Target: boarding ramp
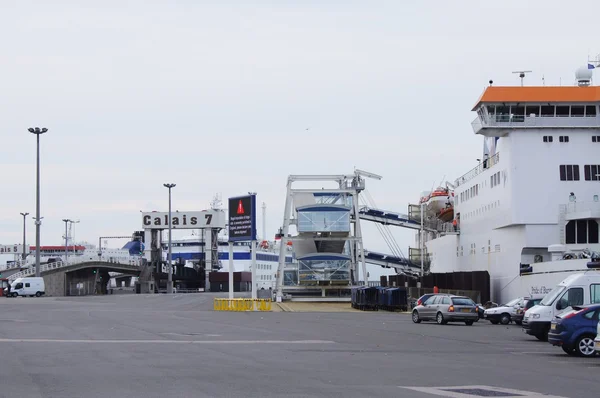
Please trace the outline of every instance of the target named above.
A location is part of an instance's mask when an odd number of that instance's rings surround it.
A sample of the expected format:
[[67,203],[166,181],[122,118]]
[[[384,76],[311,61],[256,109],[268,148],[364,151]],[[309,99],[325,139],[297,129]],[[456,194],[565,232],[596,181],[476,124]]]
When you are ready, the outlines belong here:
[[[142,270],[142,259],[138,258],[116,259],[113,258],[107,259],[100,257],[99,260],[75,261],[70,261],[66,262],[61,260],[53,262],[40,264],[40,275],[43,275],[48,272],[60,269],[66,272],[70,272],[86,268],[107,268],[114,272],[117,272],[133,274],[139,274]],[[31,266],[31,267],[9,276],[8,279],[11,282],[18,278],[35,276],[36,270],[35,266]]]
[[[386,225],[396,226],[406,228],[417,230],[421,230],[421,223],[412,219],[407,215],[390,211],[365,207],[359,208],[359,215],[360,219]],[[423,230],[437,233],[439,229],[437,223],[423,222]]]
[[397,273],[410,272],[408,273],[420,272],[420,265],[415,264],[409,260],[403,257],[394,256],[382,253],[369,251],[365,250],[365,262],[371,264],[380,266],[384,268],[390,268],[395,269]]

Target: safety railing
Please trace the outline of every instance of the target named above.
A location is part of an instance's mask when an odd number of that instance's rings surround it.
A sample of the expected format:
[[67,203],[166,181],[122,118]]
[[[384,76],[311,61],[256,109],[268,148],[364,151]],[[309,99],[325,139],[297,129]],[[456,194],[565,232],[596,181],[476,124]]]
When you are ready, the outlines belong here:
[[600,128],[600,117],[596,116],[587,117],[535,116],[513,115],[487,115],[484,120],[478,117],[471,123],[475,133],[479,133],[483,128],[506,128],[510,129],[519,128]]
[[483,172],[483,171],[492,167],[499,163],[499,153],[495,153],[494,155],[482,161],[475,167],[457,179],[456,179],[454,184],[456,188],[457,187],[465,183],[476,176]]
[[[68,263],[62,260],[49,263],[44,263],[40,264],[40,273],[60,268],[93,262],[103,262],[116,264],[134,269],[139,268],[142,262],[140,258],[117,258],[111,257],[105,258],[100,256],[98,260],[82,260],[76,261],[69,259]],[[17,273],[11,275],[7,278],[11,282],[18,278],[33,276],[36,272],[35,265],[31,265],[30,267]]]
[[232,311],[236,312],[255,311],[272,311],[272,299],[251,299],[239,298],[235,299],[214,298],[214,311]]

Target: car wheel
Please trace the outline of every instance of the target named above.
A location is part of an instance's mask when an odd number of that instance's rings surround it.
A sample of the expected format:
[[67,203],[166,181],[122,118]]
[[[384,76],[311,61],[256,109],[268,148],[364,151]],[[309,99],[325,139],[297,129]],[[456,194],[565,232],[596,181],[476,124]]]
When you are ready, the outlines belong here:
[[40,295],[42,294],[38,291],[39,292],[36,292],[35,296],[38,297],[42,296]]
[[441,325],[448,323],[444,320],[443,314],[440,312],[438,312],[436,318],[437,323]]
[[576,353],[575,349],[568,345],[565,345],[561,346],[562,350],[569,355],[575,355]]
[[594,337],[587,335],[579,338],[575,346],[575,349],[578,355],[584,357],[590,357],[595,355],[594,342]]
[[473,320],[467,320],[469,321],[465,321],[465,324],[468,326],[472,326],[474,322]]
[[412,314],[412,321],[415,323],[420,323],[421,321],[421,320],[417,311],[415,309]]
[[501,315],[500,323],[503,325],[506,325],[510,323],[511,319],[509,314],[505,313]]

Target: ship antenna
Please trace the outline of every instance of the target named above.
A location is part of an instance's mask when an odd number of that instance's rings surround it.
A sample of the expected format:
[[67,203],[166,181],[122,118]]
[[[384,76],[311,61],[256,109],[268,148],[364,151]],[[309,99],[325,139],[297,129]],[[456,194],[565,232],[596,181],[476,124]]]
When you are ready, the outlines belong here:
[[521,80],[521,86],[523,86],[523,80],[526,74],[527,73],[531,73],[533,72],[529,70],[527,71],[515,71],[511,72],[514,74],[518,73]]

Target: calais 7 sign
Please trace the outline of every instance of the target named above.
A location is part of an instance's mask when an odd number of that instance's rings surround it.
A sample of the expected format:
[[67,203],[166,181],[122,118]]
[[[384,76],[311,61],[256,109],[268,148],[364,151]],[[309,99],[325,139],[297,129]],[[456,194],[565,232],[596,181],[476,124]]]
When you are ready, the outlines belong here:
[[256,240],[256,196],[253,195],[239,197],[229,198],[228,208],[229,216],[229,241],[251,241]]
[[[204,210],[206,211],[186,212],[171,212],[172,220],[172,229],[192,229],[215,228],[225,228],[225,216],[224,212],[215,210]],[[169,229],[169,223],[168,212],[143,212],[142,216],[143,229]]]

